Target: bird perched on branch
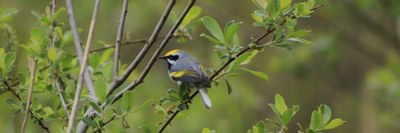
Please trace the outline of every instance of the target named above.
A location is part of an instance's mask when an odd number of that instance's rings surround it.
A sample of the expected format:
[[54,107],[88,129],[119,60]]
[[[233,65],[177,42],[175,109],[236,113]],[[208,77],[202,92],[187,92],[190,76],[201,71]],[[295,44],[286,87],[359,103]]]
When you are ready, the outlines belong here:
[[204,104],[208,109],[212,107],[211,101],[208,95],[207,94],[207,90],[210,86],[210,81],[202,65],[198,63],[198,61],[183,50],[176,49],[168,52],[163,56],[158,59],[163,59],[167,61],[168,67],[168,76],[179,85],[183,83],[188,83],[188,84],[197,88],[201,96],[202,100]]

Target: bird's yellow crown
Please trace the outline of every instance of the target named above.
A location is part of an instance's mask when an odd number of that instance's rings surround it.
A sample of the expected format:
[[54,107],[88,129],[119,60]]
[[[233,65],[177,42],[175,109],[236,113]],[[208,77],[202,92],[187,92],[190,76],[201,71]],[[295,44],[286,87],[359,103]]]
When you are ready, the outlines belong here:
[[169,56],[181,50],[179,49],[176,49],[172,50],[166,53],[164,56]]

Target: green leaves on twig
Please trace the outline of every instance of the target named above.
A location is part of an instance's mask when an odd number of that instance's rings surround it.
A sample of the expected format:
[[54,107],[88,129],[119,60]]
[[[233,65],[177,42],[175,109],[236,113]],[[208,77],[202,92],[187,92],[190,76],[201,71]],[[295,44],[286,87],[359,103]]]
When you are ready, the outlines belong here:
[[[328,105],[321,104],[318,108],[318,109],[312,112],[310,125],[308,129],[304,132],[301,125],[298,122],[297,125],[301,128],[296,132],[301,133],[315,133],[319,132],[333,129],[338,127],[344,124],[345,123],[342,119],[338,118],[331,120],[331,115],[332,113]],[[275,94],[275,103],[273,104],[269,104],[270,107],[273,111],[278,120],[266,119],[267,122],[272,124],[278,127],[278,128],[277,132],[281,133],[286,132],[295,132],[293,131],[288,131],[287,125],[288,127],[288,125],[299,110],[299,106],[297,105],[293,105],[292,107],[288,107],[285,102],[284,98],[279,94]],[[263,122],[265,121],[261,121],[256,124],[256,125],[251,128],[253,129],[249,129],[247,133],[266,133],[267,131],[266,129],[265,131],[266,123]]]
[[306,130],[307,133],[314,133],[327,130],[333,129],[342,125],[346,122],[339,118],[332,119],[331,121],[331,115],[332,113],[330,107],[326,105],[323,104],[319,106],[317,110],[313,111],[311,116],[311,120],[310,124],[309,129]]

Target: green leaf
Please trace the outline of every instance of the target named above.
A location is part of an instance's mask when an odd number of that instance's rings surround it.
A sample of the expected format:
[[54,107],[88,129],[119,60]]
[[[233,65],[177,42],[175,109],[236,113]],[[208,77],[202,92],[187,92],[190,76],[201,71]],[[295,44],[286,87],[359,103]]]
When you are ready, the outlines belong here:
[[280,9],[282,10],[288,7],[289,7],[292,2],[292,0],[281,0],[280,3]]
[[282,116],[276,107],[276,105],[274,104],[268,104],[275,114],[279,120],[280,121],[282,121]]
[[243,62],[247,60],[246,59],[252,54],[249,52],[247,52],[238,57],[233,61],[228,69],[228,71],[235,69]]
[[6,69],[6,73],[7,75],[5,76],[9,76],[8,75],[14,68],[14,64],[16,57],[15,53],[10,53],[6,54],[6,55],[4,59],[4,61]]
[[60,8],[53,14],[52,19],[53,21],[55,18],[59,18],[57,17],[62,13],[66,13],[66,8],[62,7]]
[[309,34],[310,32],[311,34],[311,30],[300,30],[295,32],[289,37],[303,37]]
[[252,70],[245,68],[240,68],[240,69],[250,73],[251,74],[265,80],[268,80],[269,79],[267,74],[264,73],[259,71]]
[[332,112],[331,111],[330,107],[326,105],[324,105],[324,104],[320,106],[319,109],[322,114],[322,117],[324,125],[325,125],[330,121]]
[[[252,13],[251,15],[254,21],[258,23],[256,24],[262,24],[259,26],[262,26],[263,21],[263,17],[260,17],[262,16],[255,14],[257,13]],[[254,25],[254,24],[253,23],[253,25]]]
[[104,63],[109,60],[109,58],[113,55],[114,49],[108,49],[104,51],[101,56],[99,60],[99,62],[100,64]]
[[337,118],[335,119],[334,119],[328,123],[328,124],[323,127],[323,130],[328,130],[333,129],[342,125],[346,122],[342,120],[343,119]]
[[265,127],[265,123],[263,121],[259,121],[256,125],[256,127],[257,127],[259,132],[261,133],[265,133],[266,132]]
[[132,107],[134,103],[135,97],[134,98],[134,93],[132,91],[128,91],[124,93],[122,98],[121,107],[122,112],[130,112],[132,109]]
[[42,38],[43,40],[43,35],[41,30],[38,28],[33,28],[31,31],[31,40],[35,42],[41,42]]
[[203,32],[200,36],[200,37],[204,37],[216,45],[222,45],[222,43],[218,40],[204,33]]
[[102,110],[97,103],[90,101],[89,104],[92,108],[100,114],[103,112]]
[[100,102],[104,102],[106,100],[107,90],[108,84],[103,80],[105,79],[99,78],[95,80],[94,84],[96,96],[99,98]]
[[0,8],[0,27],[1,29],[3,25],[4,26],[2,23],[3,22],[7,22],[12,20],[12,16],[11,18],[12,15],[17,13],[18,12],[17,10],[13,8],[8,8],[10,9],[1,10]]
[[211,133],[211,130],[208,128],[203,128],[202,133]]
[[82,119],[84,123],[92,127],[96,127],[96,123],[91,119],[87,117],[85,117]]
[[232,88],[229,82],[227,82],[229,81],[225,79],[225,82],[227,86],[228,91],[228,95],[230,95],[232,92]]
[[309,41],[302,38],[297,37],[295,38],[289,38],[287,39],[288,41],[297,42],[308,45],[314,44],[313,43]]
[[287,110],[283,113],[282,118],[283,125],[287,125],[289,123],[293,116],[294,111],[292,110],[294,109],[289,109]]
[[218,23],[214,18],[207,16],[206,16],[201,19],[204,25],[207,29],[216,39],[220,41],[225,42],[223,33]]
[[267,0],[253,0],[254,3],[260,8],[265,9],[266,8],[268,4]]
[[57,54],[56,49],[54,47],[50,47],[52,48],[49,48],[47,52],[49,53],[47,53],[49,60],[50,58],[50,61],[54,62],[56,58]]
[[147,105],[148,105],[148,104],[153,102],[153,99],[149,99],[143,103],[138,107],[129,113],[134,113],[142,109]]
[[289,51],[293,50],[293,46],[289,44],[283,43],[284,44],[280,44],[272,45],[272,46],[281,48],[285,49]]
[[225,37],[226,43],[230,44],[231,43],[234,36],[237,32],[240,26],[241,22],[234,22],[234,20],[231,21],[226,24],[225,31]]
[[97,67],[100,63],[100,57],[99,53],[92,53],[89,58],[89,62],[90,66],[94,69],[98,68]]
[[280,0],[268,0],[268,4],[266,10],[267,8],[267,12],[269,12],[273,18],[277,17],[279,14],[278,15],[280,8]]
[[309,128],[314,131],[318,131],[322,128],[323,124],[322,116],[320,112],[316,111],[313,111],[311,117],[310,127]]
[[98,103],[99,103],[98,99],[89,95],[85,95],[81,97],[91,102]]
[[286,105],[284,100],[282,96],[280,94],[276,94],[275,97],[275,106],[277,110],[280,114],[282,117],[283,113],[287,110],[287,105]]
[[148,126],[142,125],[138,127],[144,132],[142,133],[151,133],[151,130]]
[[182,25],[186,25],[185,26],[190,24],[190,22],[196,18],[201,14],[202,10],[199,6],[193,6],[187,14],[185,18],[183,19],[182,24]]

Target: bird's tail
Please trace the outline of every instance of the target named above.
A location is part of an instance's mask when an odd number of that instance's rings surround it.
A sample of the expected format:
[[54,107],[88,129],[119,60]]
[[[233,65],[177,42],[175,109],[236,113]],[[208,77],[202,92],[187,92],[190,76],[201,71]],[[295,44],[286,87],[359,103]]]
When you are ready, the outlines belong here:
[[211,108],[212,104],[210,99],[208,95],[207,96],[207,92],[206,88],[199,88],[198,90],[201,96],[202,100],[205,105],[207,109]]

